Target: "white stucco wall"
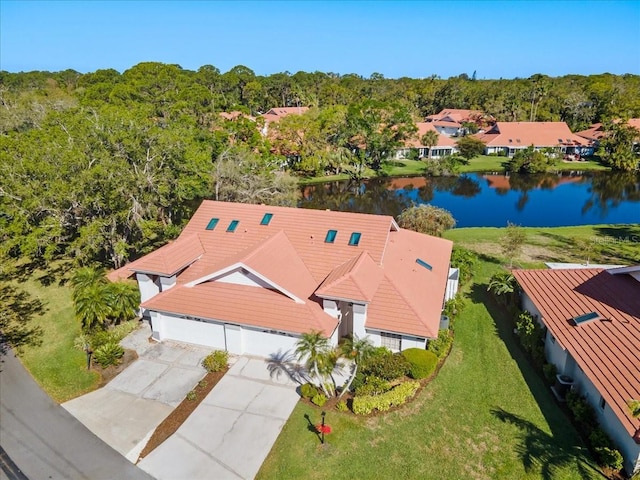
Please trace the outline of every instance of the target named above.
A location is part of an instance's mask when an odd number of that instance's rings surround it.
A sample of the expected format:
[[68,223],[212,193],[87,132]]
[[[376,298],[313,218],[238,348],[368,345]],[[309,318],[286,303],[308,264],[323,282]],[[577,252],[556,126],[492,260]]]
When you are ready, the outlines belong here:
[[136,277],[138,284],[141,296],[141,303],[142,303],[152,298],[160,292],[160,283],[158,282],[156,283],[149,275],[141,273],[136,273]]
[[176,277],[175,275],[171,277],[159,277],[160,285],[160,291],[164,292],[164,291],[168,290],[176,285]]
[[[417,348],[426,349],[426,339],[412,336],[401,335],[401,350],[405,350],[411,348]],[[378,347],[382,346],[381,332],[376,330],[367,329],[366,333],[369,339],[374,347]]]
[[267,288],[274,288],[265,282],[248,271],[244,271],[240,266],[239,268],[233,271],[228,273],[221,277],[215,280],[218,282],[236,284],[240,285]]
[[354,303],[352,309],[353,307],[353,334],[359,338],[363,338],[367,333],[365,328],[366,320],[367,305]]
[[247,354],[268,357],[274,354],[288,352],[292,354],[295,350],[295,345],[299,338],[298,336],[291,336],[265,332],[261,330],[244,327],[242,329],[244,348],[244,353]]
[[605,404],[604,409],[600,408],[600,402],[601,396],[598,390],[581,369],[576,365],[573,373],[574,385],[591,405],[596,413],[596,417],[603,430],[609,434],[616,448],[620,450],[625,460],[625,470],[631,473],[638,463],[640,456],[640,445],[636,444],[634,440],[625,429],[608,404]]

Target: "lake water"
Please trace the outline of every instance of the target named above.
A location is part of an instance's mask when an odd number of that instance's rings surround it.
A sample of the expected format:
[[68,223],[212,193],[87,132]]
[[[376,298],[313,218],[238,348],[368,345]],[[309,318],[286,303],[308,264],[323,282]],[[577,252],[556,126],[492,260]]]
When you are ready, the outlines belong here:
[[306,208],[327,209],[368,213],[386,214],[396,216],[404,209],[414,204],[431,204],[449,210],[457,221],[457,227],[493,226],[502,227],[510,222],[523,226],[568,226],[610,223],[640,223],[640,175],[606,172],[595,172],[586,174],[564,173],[560,174],[514,175],[475,173],[452,177],[415,177],[380,179],[356,182],[334,182],[304,187],[300,206]]

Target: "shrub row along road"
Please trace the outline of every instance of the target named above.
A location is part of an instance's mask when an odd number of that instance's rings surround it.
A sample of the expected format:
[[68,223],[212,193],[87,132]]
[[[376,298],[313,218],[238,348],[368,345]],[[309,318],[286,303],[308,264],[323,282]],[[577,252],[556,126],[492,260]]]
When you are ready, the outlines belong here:
[[[0,466],[6,467],[12,463],[29,479],[58,479],[73,480],[77,479],[104,480],[117,478],[132,480],[151,480],[150,476],[137,468],[91,432],[65,410],[50,399],[38,386],[11,351],[0,362],[0,444],[5,452],[4,459]],[[10,472],[4,471],[11,478],[26,478],[19,476],[11,476]]]

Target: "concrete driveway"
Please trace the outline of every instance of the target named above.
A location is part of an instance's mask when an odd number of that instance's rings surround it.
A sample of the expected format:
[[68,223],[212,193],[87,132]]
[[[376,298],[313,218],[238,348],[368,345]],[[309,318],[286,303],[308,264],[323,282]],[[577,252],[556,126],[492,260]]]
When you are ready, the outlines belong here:
[[299,399],[294,382],[285,375],[272,378],[269,372],[267,360],[259,358],[241,357],[236,362],[176,433],[140,462],[138,466],[159,480],[206,479],[226,480],[231,479],[253,479],[257,473],[288,418]]
[[122,344],[129,348],[134,348],[138,352],[139,358],[104,387],[65,403],[62,406],[101,439],[132,462],[136,462],[139,454],[155,429],[178,404],[206,373],[199,363],[211,350],[205,347],[169,342],[154,345],[148,342],[149,330],[142,327],[124,340]]

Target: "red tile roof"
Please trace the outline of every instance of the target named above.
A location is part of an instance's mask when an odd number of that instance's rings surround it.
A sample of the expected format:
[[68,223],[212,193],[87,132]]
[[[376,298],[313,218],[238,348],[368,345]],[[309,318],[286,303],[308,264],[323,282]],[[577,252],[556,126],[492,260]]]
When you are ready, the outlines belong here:
[[437,147],[453,147],[457,144],[453,139],[448,136],[439,133],[434,126],[434,123],[428,122],[416,122],[417,131],[412,138],[405,141],[405,147],[412,148],[427,148],[422,143],[422,136],[429,131],[435,131],[438,135],[438,140]]
[[584,138],[572,133],[565,122],[497,122],[492,128],[485,133],[474,135],[490,147],[500,147],[525,148],[531,145],[538,147],[554,147],[562,145],[571,145],[588,146],[592,143]]
[[455,122],[460,124],[464,122],[471,121],[475,121],[480,118],[484,117],[484,113],[478,110],[458,109],[444,109],[437,114],[431,115],[425,118],[433,120],[434,121],[446,118],[449,118]]
[[[578,365],[598,390],[629,434],[640,444],[640,419],[632,418],[626,404],[629,399],[640,399],[640,283],[629,275],[621,273],[613,274],[601,269],[568,269],[564,270],[517,270],[513,272],[518,282],[539,310],[547,327],[562,347],[567,349]],[[598,312],[603,320],[593,320],[577,326],[571,319],[591,312]]]
[[[173,245],[192,251],[193,238],[198,238],[205,253],[178,275],[176,286],[146,302],[143,306],[149,309],[196,316],[207,313],[204,318],[214,318],[267,328],[301,333],[322,325],[325,333],[330,334],[338,322],[323,312],[317,297],[321,295],[369,302],[367,326],[396,332],[433,337],[437,335],[452,245],[450,241],[399,229],[392,217],[388,216],[208,201],[204,201]],[[279,301],[261,292],[254,303],[253,295],[264,288],[243,285],[240,289],[211,287],[223,283],[214,281],[239,268],[259,277]],[[135,270],[152,265],[161,249],[127,266]],[[252,314],[225,317],[238,302],[239,311],[251,310]],[[353,231],[362,234],[356,247],[348,244]],[[430,271],[415,263],[416,258],[420,258],[434,266]],[[324,241],[328,230],[337,230],[334,243]],[[239,221],[235,232],[228,232],[226,228],[233,219]],[[219,219],[213,231],[204,229],[213,217]],[[260,225],[265,213],[272,213],[269,225]],[[263,320],[263,309],[268,303],[270,310],[269,320]],[[205,292],[204,296],[196,301],[193,292]],[[213,305],[221,300],[227,306]],[[386,290],[396,293],[385,297]]]

